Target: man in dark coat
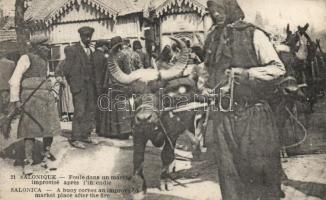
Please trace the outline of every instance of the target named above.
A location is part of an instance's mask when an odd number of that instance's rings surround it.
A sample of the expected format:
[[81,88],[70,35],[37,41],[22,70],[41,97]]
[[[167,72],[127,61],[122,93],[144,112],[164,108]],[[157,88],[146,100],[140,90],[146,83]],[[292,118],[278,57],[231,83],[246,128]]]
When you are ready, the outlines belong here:
[[71,145],[77,148],[86,149],[85,143],[91,143],[95,144],[99,143],[95,140],[91,140],[90,135],[93,127],[96,108],[95,94],[96,96],[93,54],[94,50],[90,45],[92,36],[94,29],[90,27],[81,27],[78,31],[82,40],[78,43],[65,49],[65,53],[66,57],[64,67],[64,73],[68,83],[70,86],[73,99],[74,111],[74,115],[72,125],[72,136],[70,140]]
[[213,88],[228,81],[226,74],[234,74],[235,82],[234,86],[233,111],[225,112],[214,112],[212,116],[214,123],[214,146],[216,150],[216,158],[218,166],[218,172],[223,200],[233,200],[280,199],[281,193],[281,166],[279,152],[280,148],[278,135],[272,110],[270,109],[269,97],[273,95],[275,82],[285,74],[285,69],[267,35],[261,30],[253,25],[242,20],[244,15],[236,0],[208,0],[207,5],[209,13],[214,23],[207,36],[204,48],[206,53],[205,62],[209,75],[208,82],[209,88]]

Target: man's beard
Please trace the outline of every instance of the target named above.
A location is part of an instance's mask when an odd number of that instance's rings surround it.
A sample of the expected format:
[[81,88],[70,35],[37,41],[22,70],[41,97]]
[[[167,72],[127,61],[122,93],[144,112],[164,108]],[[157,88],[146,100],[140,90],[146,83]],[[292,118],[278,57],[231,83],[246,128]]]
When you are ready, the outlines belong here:
[[87,40],[85,40],[83,41],[82,39],[82,43],[86,46],[84,47],[89,48],[90,47],[91,41]]

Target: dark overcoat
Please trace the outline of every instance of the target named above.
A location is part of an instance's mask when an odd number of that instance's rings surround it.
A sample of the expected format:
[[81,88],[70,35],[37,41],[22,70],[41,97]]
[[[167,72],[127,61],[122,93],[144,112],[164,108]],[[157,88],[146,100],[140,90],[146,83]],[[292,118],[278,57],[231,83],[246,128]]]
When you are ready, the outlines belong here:
[[72,92],[74,109],[74,116],[72,126],[72,140],[83,140],[88,138],[92,130],[94,124],[95,110],[96,106],[95,95],[96,94],[95,87],[95,78],[94,71],[93,52],[88,56],[80,43],[78,43],[65,49],[65,53],[66,57],[63,69],[64,74]]

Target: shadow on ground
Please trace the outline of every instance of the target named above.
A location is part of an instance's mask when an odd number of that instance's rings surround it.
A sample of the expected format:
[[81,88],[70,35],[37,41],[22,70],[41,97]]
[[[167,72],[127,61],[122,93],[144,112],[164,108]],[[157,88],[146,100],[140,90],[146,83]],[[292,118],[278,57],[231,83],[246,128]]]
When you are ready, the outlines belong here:
[[[1,158],[6,159],[8,158],[14,160],[14,166],[21,166],[25,157],[24,142],[24,140],[19,140],[13,143],[2,151],[1,150],[0,157]],[[42,160],[43,158],[41,154],[43,146],[43,144],[41,141],[37,140],[36,140],[34,148],[33,159],[34,160],[34,164],[39,164]]]
[[[160,179],[161,163],[160,154],[161,150],[157,148],[147,146],[145,154],[144,173],[147,185],[148,191],[145,197],[146,200],[167,199],[171,200],[202,199],[199,194],[196,186],[206,182],[218,184],[217,181],[217,168],[215,163],[206,160],[198,162],[181,161],[177,159],[177,166],[179,165],[179,169],[177,167],[177,171],[171,175],[174,179],[172,191],[161,191],[158,189],[160,185]],[[132,147],[122,147],[119,154],[114,161],[115,165],[111,173],[112,174],[127,174],[132,176],[133,167],[132,164],[132,156],[133,154]],[[218,195],[219,186],[213,186],[207,190],[210,191],[213,187],[214,191],[210,194],[214,195]],[[131,194],[124,194],[123,199],[132,199]],[[188,165],[189,168],[182,169],[183,164]],[[130,182],[128,187],[133,187],[132,183]],[[189,195],[185,195],[187,190]],[[192,192],[195,196],[191,196]],[[212,196],[211,197],[207,199],[212,199]],[[117,184],[115,187],[119,187]],[[197,198],[196,195],[199,195]]]
[[290,180],[292,179],[288,180],[283,183],[285,186],[289,186],[294,188],[304,193],[308,196],[312,196],[325,200],[326,198],[326,184],[311,182],[306,182],[295,180]]

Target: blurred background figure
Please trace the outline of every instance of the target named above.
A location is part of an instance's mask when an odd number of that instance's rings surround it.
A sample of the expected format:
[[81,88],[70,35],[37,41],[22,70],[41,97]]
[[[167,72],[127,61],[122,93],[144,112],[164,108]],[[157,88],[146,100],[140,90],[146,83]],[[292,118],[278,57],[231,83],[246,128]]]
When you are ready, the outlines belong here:
[[194,44],[191,48],[190,58],[190,62],[195,63],[193,64],[198,64],[203,62],[205,58],[204,50],[203,50],[202,46],[198,44]]
[[54,72],[57,80],[61,87],[60,88],[59,92],[60,100],[58,104],[58,109],[62,116],[61,115],[61,120],[64,122],[72,121],[74,109],[72,98],[72,94],[70,88],[70,87],[64,75],[64,71],[63,67],[65,66],[65,60],[63,60],[59,62]]
[[[128,86],[118,83],[113,77],[108,69],[106,70],[103,87],[104,93],[106,93],[109,99],[105,98],[101,98],[101,104],[105,109],[101,110],[100,131],[99,129],[98,135],[104,137],[115,139],[128,139],[132,132],[131,110],[119,109],[119,106],[125,106],[129,108],[130,104],[128,100],[131,95]],[[124,42],[120,36],[117,36],[112,38],[110,42],[113,49],[110,56],[113,56],[115,61],[123,72],[128,74],[132,72],[130,65],[131,64],[128,60],[128,56],[125,52],[126,44],[128,43]],[[116,97],[120,95],[126,99],[123,101],[122,105],[118,104]]]
[[131,71],[133,71],[137,69],[143,68],[142,63],[141,64],[140,58],[138,54],[132,50],[130,42],[130,39],[126,38],[124,39],[123,40],[122,49],[122,53],[125,54],[125,59],[127,59],[128,65]]
[[[9,80],[15,68],[15,63],[12,61],[7,59],[6,56],[6,52],[0,52],[0,122],[0,124],[2,120],[1,119],[3,119],[8,115],[9,107],[9,95],[10,87],[8,83]],[[0,138],[4,134],[0,128]],[[1,147],[2,145],[2,141],[4,140],[0,140],[1,142]],[[8,137],[8,135],[4,136],[7,137]]]
[[[104,40],[99,40],[98,42],[97,40],[95,47],[95,51],[93,55],[94,63],[95,78],[96,94],[96,105],[98,99],[101,95],[105,93],[103,86],[105,77],[105,74],[107,66],[107,59],[109,55],[108,48],[109,44],[110,45],[108,41]],[[100,134],[101,113],[98,106],[96,106],[95,122],[96,132],[99,136]]]
[[157,62],[157,67],[159,70],[162,69],[171,69],[169,68],[173,67],[173,64],[171,62],[173,57],[173,53],[171,47],[168,45],[166,45],[161,52],[159,58]]
[[176,63],[178,58],[180,54],[180,50],[177,44],[176,43],[172,43],[171,47],[172,57],[170,61],[172,63]]
[[[150,61],[151,63],[151,61],[148,54],[143,51],[143,48],[141,42],[139,40],[135,40],[133,43],[133,48],[134,52],[138,54],[141,64],[140,62],[141,67],[146,69],[151,67]],[[139,66],[138,70],[140,68]]]

